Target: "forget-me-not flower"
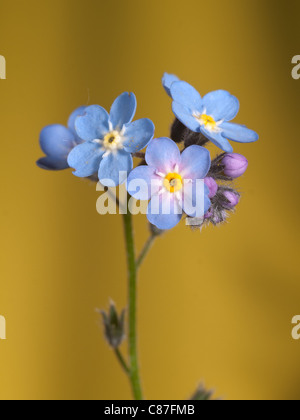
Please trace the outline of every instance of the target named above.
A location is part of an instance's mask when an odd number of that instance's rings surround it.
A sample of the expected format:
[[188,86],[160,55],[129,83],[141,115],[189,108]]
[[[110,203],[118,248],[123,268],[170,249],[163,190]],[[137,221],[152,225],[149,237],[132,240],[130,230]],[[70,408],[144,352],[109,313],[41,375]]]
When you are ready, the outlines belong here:
[[40,133],[40,144],[41,148],[46,155],[46,156],[38,160],[37,164],[40,168],[48,170],[61,170],[69,168],[67,160],[69,153],[74,147],[83,142],[83,140],[79,138],[75,130],[75,121],[78,116],[83,115],[86,107],[83,106],[76,109],[71,115],[68,121],[68,126],[66,127],[58,124],[46,126]]
[[231,153],[233,149],[228,140],[244,143],[256,142],[259,138],[256,132],[255,132],[242,125],[229,122],[234,119],[238,113],[239,109],[239,100],[226,91],[222,90],[215,91],[208,94],[202,98],[195,88],[183,81],[176,81],[171,78],[168,82],[170,93],[173,100],[173,111],[175,115],[186,127],[195,132],[201,133],[218,147],[226,152]]
[[[200,146],[194,145],[187,148],[181,154],[179,149],[175,142],[168,138],[159,138],[151,141],[147,149],[145,158],[148,166],[140,166],[134,169],[130,174],[128,178],[127,187],[129,194],[138,200],[151,200],[148,206],[147,216],[150,223],[159,229],[166,230],[173,228],[180,222],[183,212],[192,217],[203,217],[210,207],[211,203],[208,196],[210,191],[203,181],[209,171],[211,163],[210,154],[208,150]],[[142,180],[146,188],[140,188],[138,182]],[[168,208],[168,212],[164,211]]]
[[76,119],[75,125],[77,134],[86,141],[73,149],[68,158],[69,166],[75,169],[74,175],[81,177],[87,177],[97,173],[102,184],[109,187],[116,186],[126,181],[127,173],[133,169],[133,160],[132,155],[146,147],[154,135],[154,125],[150,119],[143,119],[132,122],[134,116],[136,111],[136,98],[134,94],[125,92],[116,99],[111,108],[110,115],[103,107],[96,105],[89,106],[86,110],[84,115]]

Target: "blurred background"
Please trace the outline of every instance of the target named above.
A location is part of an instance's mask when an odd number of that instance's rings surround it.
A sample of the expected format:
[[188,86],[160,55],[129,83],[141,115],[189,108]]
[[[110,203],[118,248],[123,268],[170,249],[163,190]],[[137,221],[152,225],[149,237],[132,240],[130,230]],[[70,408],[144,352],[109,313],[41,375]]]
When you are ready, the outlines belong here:
[[[121,216],[99,216],[96,211],[97,192],[94,184],[74,177],[70,171],[51,173],[38,169],[34,162],[43,155],[37,143],[42,126],[54,123],[65,124],[71,111],[80,105],[97,103],[109,109],[115,97],[124,91],[134,91],[138,100],[137,118],[148,117],[156,123],[156,136],[167,136],[172,119],[171,102],[161,86],[161,77],[166,70],[193,84],[202,94],[217,89],[225,89],[240,98],[241,110],[236,121],[249,126],[260,134],[260,142],[249,145],[234,144],[235,152],[245,154],[250,163],[248,173],[237,183],[244,197],[230,223],[219,228],[210,227],[195,233],[182,224],[158,240],[142,270],[139,285],[139,346],[144,389],[147,399],[187,399],[202,380],[221,397],[228,399],[300,399],[300,343],[291,339],[292,317],[300,313],[298,165],[299,161],[299,110],[300,82],[292,79],[292,57],[300,53],[300,3],[296,0],[217,0],[209,3],[201,0],[152,0],[78,1],[72,0],[0,1],[0,22],[1,54],[7,59],[7,80],[0,80],[1,197],[0,312],[7,320],[7,341],[0,341],[0,399],[129,399],[131,395],[127,380],[102,336],[102,328],[95,308],[107,308],[111,297],[121,309],[126,306],[126,267]],[[137,245],[140,249],[148,235],[145,216],[136,216],[135,221]]]

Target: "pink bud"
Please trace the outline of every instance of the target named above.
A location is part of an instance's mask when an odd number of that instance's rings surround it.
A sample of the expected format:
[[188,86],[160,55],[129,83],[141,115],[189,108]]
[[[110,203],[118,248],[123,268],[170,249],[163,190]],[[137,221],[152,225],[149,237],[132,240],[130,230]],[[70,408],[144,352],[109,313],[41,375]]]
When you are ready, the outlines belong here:
[[213,215],[213,211],[211,210],[210,210],[205,214],[204,219],[210,219]]
[[223,165],[225,166],[224,173],[227,176],[233,178],[237,178],[243,175],[247,169],[248,165],[248,160],[243,156],[239,154],[231,153],[233,154],[226,154],[222,161]]
[[224,197],[228,200],[228,202],[224,202],[223,204],[225,208],[231,209],[235,207],[236,207],[240,200],[240,196],[236,193],[230,191],[226,191],[223,193]]
[[210,177],[208,177],[204,179],[204,181],[206,185],[209,189],[210,193],[209,194],[209,198],[214,198],[218,190],[218,185],[214,179]]

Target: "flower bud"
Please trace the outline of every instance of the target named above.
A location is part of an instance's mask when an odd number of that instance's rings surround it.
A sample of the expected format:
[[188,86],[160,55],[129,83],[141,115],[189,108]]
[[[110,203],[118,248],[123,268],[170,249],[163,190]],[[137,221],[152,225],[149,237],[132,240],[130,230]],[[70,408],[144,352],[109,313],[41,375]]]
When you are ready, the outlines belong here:
[[186,128],[180,121],[176,118],[171,128],[171,136],[170,134],[171,139],[177,143],[179,143],[183,141],[184,139],[184,134],[187,129]]
[[103,320],[105,332],[105,337],[112,348],[117,349],[121,344],[125,337],[125,330],[124,326],[125,316],[125,310],[123,310],[119,316],[116,309],[115,304],[111,301],[109,312],[107,313],[104,311],[100,311],[103,317]]
[[213,210],[211,209],[205,214],[204,219],[209,219],[213,217]]
[[224,166],[224,174],[229,177],[232,178],[237,178],[243,175],[247,169],[248,165],[248,163],[247,159],[243,156],[239,154],[231,153],[233,154],[226,154],[223,159],[222,162]]
[[215,392],[205,389],[206,388],[202,385],[200,385],[197,389],[196,391],[191,398],[190,401],[207,401],[212,400],[212,397],[214,393]]
[[222,211],[224,212],[215,212],[211,218],[210,219],[211,223],[216,226],[217,225],[222,223],[226,221],[227,216],[226,212]]
[[185,148],[189,147],[193,145],[198,145],[203,147],[210,141],[201,133],[197,133],[192,131],[187,128],[186,129],[184,133],[184,144]]
[[217,193],[219,187],[215,180],[211,177],[208,177],[204,179],[204,182],[209,189],[209,193],[208,197],[211,198],[215,197],[215,196]]
[[227,220],[228,215],[226,210],[223,208],[217,208],[216,204],[217,203],[213,204],[210,210],[208,211],[204,217],[204,221],[208,224],[211,223],[216,226],[223,223]]
[[231,191],[224,191],[223,195],[225,198],[224,202],[222,203],[224,207],[228,209],[232,209],[235,207],[236,207],[240,200],[240,197],[238,193]]

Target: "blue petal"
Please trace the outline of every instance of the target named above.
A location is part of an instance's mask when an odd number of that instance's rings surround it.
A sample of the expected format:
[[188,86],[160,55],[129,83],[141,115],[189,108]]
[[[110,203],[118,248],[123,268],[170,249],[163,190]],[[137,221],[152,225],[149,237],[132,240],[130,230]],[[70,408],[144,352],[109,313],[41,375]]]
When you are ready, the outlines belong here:
[[233,151],[233,149],[228,140],[223,137],[222,132],[215,133],[207,130],[203,127],[201,129],[202,134],[206,137],[214,144],[218,147],[225,152],[230,153],[234,152]]
[[77,134],[76,130],[75,129],[75,122],[77,117],[82,116],[84,115],[86,108],[86,106],[82,106],[78,108],[70,115],[68,122],[68,127],[74,134],[76,138],[78,143],[82,142],[81,141],[81,140]]
[[110,115],[110,121],[114,129],[122,129],[123,125],[127,124],[131,122],[134,116],[136,111],[137,103],[135,95],[132,93],[125,92],[118,97],[113,104],[111,108]]
[[249,143],[257,141],[259,138],[258,134],[252,130],[251,130],[246,127],[245,126],[232,123],[224,123],[219,127],[223,129],[223,131],[222,135],[230,140],[242,143]]
[[213,117],[217,121],[224,120],[229,121],[235,118],[238,113],[240,105],[238,99],[230,94],[229,92],[223,90],[219,90],[210,93],[203,97],[203,107],[206,111],[206,114]]
[[40,159],[36,162],[37,166],[41,168],[42,169],[56,171],[65,169],[69,168],[69,166],[67,162],[67,158],[60,160],[54,157],[47,156]]
[[198,179],[204,179],[208,172],[210,168],[211,164],[211,159],[210,154],[208,150],[200,146],[196,145],[192,145],[183,151],[181,158],[180,172],[185,179],[189,179],[193,180]]
[[93,105],[85,108],[85,114],[76,118],[75,123],[75,128],[77,133],[80,138],[86,141],[91,141],[97,139],[103,139],[104,135],[108,133],[109,129],[109,116],[105,109],[97,105]]
[[154,125],[152,121],[148,119],[142,119],[134,122],[130,124],[126,127],[124,137],[125,135],[125,140],[123,144],[125,149],[128,153],[134,153],[139,151],[145,148],[151,140],[153,138],[155,129]]
[[99,144],[91,142],[85,142],[75,147],[71,152],[68,157],[68,163],[70,167],[75,169],[74,175],[81,177],[88,177],[98,172],[100,163],[103,155],[104,151]]
[[46,127],[41,131],[40,136],[40,145],[42,149],[45,154],[56,158],[60,160],[66,159],[69,153],[76,144],[75,137],[73,133],[67,128],[61,125],[51,125]]
[[196,89],[186,82],[182,81],[174,82],[171,86],[171,95],[174,101],[179,103],[193,112],[202,110],[203,106],[202,105],[202,100],[201,96]]
[[208,196],[209,190],[207,186],[202,182],[196,181],[198,180],[193,180],[193,182],[186,185],[184,191],[183,208],[186,214],[191,217],[195,217],[200,218],[204,216],[207,212],[211,206],[211,202]]
[[[174,194],[165,193],[157,197],[157,196],[152,198],[148,206],[147,217],[150,223],[162,230],[168,230],[174,228],[180,221],[182,217],[182,209],[176,204],[176,200],[174,198]],[[168,214],[164,214],[163,202],[167,209],[169,205],[169,210]]]
[[99,179],[102,185],[109,187],[114,187],[119,185],[126,181],[128,174],[133,168],[133,160],[131,155],[124,150],[122,150],[115,153],[111,153],[101,161],[99,172]]
[[165,73],[162,80],[163,86],[166,92],[169,96],[171,96],[171,92],[170,90],[173,83],[176,82],[180,81],[180,79],[176,76],[172,74]]
[[155,186],[155,184],[162,181],[162,178],[156,175],[156,171],[155,168],[147,166],[139,166],[131,171],[128,177],[127,186],[127,190],[129,194],[138,200],[149,200],[153,194],[158,192]]
[[168,138],[158,138],[151,141],[146,151],[146,156],[145,156],[147,164],[155,168],[159,171],[163,173],[168,173],[174,171],[175,166],[180,164],[181,158],[180,151],[178,147],[175,142]]
[[176,102],[173,102],[172,106],[173,112],[179,121],[186,126],[186,127],[195,132],[200,132],[201,127],[200,124],[192,114],[192,112],[184,106]]

